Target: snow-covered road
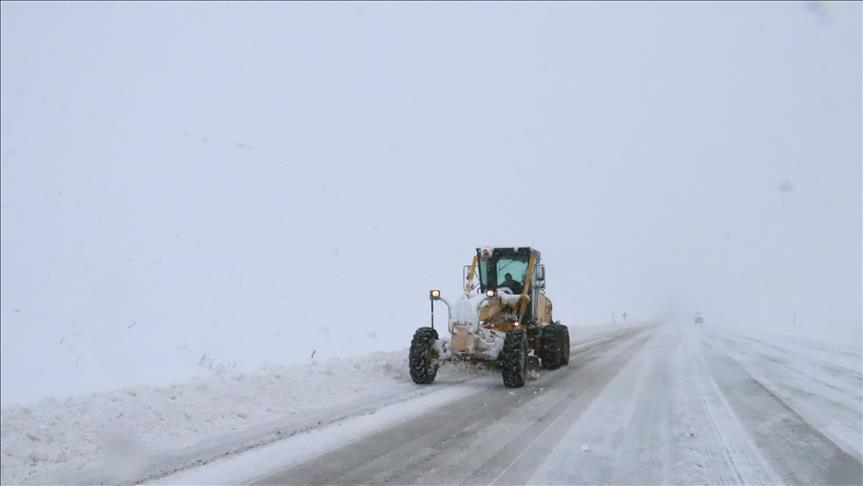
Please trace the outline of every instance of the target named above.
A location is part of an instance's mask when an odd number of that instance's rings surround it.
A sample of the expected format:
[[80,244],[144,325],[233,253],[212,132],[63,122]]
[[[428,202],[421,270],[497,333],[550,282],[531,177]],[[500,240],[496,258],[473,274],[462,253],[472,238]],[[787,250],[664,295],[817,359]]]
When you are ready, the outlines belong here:
[[[571,366],[542,374],[522,389],[504,389],[497,370],[461,364],[445,365],[433,386],[416,386],[408,381],[404,352],[377,354],[364,359],[267,370],[254,374],[224,376],[163,389],[133,389],[3,411],[3,483],[41,482],[88,483],[144,480],[164,484],[602,484],[861,484],[861,407],[863,403],[859,348],[842,348],[681,323],[575,329]],[[96,440],[106,413],[119,418],[132,441],[119,444]]]
[[379,417],[345,421],[163,479],[165,483],[253,482],[263,484],[697,484],[859,484],[861,480],[860,432],[861,420],[860,370],[789,348],[693,326],[666,325],[641,327],[596,338],[576,345],[570,367],[542,374],[540,379],[519,390],[505,390],[496,374],[440,388],[438,392],[378,410]]

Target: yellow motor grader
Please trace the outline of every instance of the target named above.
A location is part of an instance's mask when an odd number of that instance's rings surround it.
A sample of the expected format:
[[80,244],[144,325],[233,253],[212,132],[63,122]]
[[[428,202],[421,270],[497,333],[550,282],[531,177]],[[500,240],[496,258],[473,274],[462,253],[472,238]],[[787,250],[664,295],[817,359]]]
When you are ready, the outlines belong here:
[[[431,303],[431,326],[417,329],[411,342],[409,364],[411,379],[418,384],[430,384],[434,381],[441,361],[452,359],[495,361],[501,369],[504,385],[511,388],[520,387],[541,368],[556,369],[569,363],[570,345],[568,327],[552,320],[552,303],[545,294],[545,277],[544,266],[540,264],[540,252],[528,247],[478,247],[471,264],[464,268],[464,294],[451,301],[443,297],[439,290],[431,290],[429,296]],[[447,321],[448,339],[441,339],[434,325],[434,302],[443,302],[447,308]]]

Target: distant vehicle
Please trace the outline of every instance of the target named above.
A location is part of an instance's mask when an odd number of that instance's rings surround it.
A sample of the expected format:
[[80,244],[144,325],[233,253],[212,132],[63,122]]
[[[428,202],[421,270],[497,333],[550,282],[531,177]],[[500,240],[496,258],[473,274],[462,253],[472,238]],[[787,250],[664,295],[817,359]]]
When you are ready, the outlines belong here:
[[703,324],[703,318],[700,313],[697,313],[694,319],[694,323],[697,324]]

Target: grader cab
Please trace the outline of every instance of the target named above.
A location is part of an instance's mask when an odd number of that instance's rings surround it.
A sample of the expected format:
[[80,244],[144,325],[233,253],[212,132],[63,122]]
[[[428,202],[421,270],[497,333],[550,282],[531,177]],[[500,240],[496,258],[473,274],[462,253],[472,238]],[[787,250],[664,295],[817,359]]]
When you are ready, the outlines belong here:
[[[552,320],[552,303],[545,293],[545,273],[538,251],[528,247],[483,247],[477,248],[471,264],[465,267],[463,294],[452,300],[444,298],[439,290],[430,290],[431,310],[431,326],[418,328],[411,343],[409,363],[411,377],[416,384],[428,384],[433,383],[441,361],[454,359],[490,361],[499,364],[505,387],[521,387],[534,371],[540,368],[555,369],[568,364],[570,347],[568,328]],[[438,301],[447,307],[447,335],[442,339],[434,325],[434,305]]]

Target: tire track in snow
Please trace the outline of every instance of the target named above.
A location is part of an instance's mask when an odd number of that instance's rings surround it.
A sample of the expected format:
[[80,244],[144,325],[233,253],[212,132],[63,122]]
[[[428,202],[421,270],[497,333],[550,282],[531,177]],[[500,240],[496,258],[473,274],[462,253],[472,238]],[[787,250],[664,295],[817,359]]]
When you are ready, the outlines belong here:
[[[646,404],[640,399],[645,395],[648,380],[644,378],[652,372],[653,366],[649,359],[655,345],[656,333],[652,333],[642,345],[628,351],[633,354],[624,362],[621,370],[609,379],[595,395],[586,409],[582,413],[552,430],[538,442],[549,446],[547,450],[524,452],[521,463],[512,465],[513,470],[523,469],[531,475],[519,475],[515,483],[566,484],[623,484],[660,482],[664,474],[666,460],[659,460],[653,463],[653,467],[645,470],[637,464],[644,458],[634,449],[652,447],[644,445],[646,441],[663,440],[657,437],[642,436],[634,443],[631,433],[641,411],[638,407]],[[634,478],[630,467],[644,472],[638,479]]]
[[[560,403],[586,391],[578,387],[565,389],[563,383],[577,380],[583,370],[592,368],[610,372],[605,367],[594,364],[608,349],[620,347],[645,330],[637,329],[621,337],[599,340],[585,347],[576,346],[570,367],[553,372],[542,372],[538,381],[518,390],[505,390],[495,375],[494,383],[485,390],[419,416],[410,422],[392,427],[309,461],[257,480],[261,484],[393,484],[488,483],[523,450],[524,434],[541,423],[551,422],[553,417],[534,413],[532,407],[547,398],[537,392],[542,387],[557,388],[567,393],[562,397],[551,397],[551,411],[567,411]],[[507,424],[516,424],[518,429],[510,428]]]
[[601,393],[614,376],[624,368],[632,358],[650,339],[652,335],[642,335],[643,330],[634,335],[630,343],[621,347],[604,368],[591,376],[588,382],[574,376],[573,388],[561,398],[556,400],[550,408],[545,410],[532,410],[538,417],[525,431],[509,441],[506,448],[508,453],[496,452],[493,461],[488,461],[468,479],[468,483],[489,482],[480,480],[487,477],[491,471],[498,470],[491,484],[519,484],[527,482],[541,464],[535,457],[547,457],[560,443],[571,426]]
[[[774,363],[808,380],[830,389],[848,399],[836,404],[855,410],[859,409],[861,397],[860,391],[863,386],[863,377],[860,372],[848,369],[842,366],[783,347],[745,337],[733,337],[713,334],[714,339],[721,341],[739,354],[742,348],[748,350],[752,354],[757,355]],[[788,355],[795,356],[803,359],[805,363],[818,368],[841,383],[832,383],[802,368],[792,360],[787,359]]]
[[[705,482],[725,484],[757,484],[770,485],[780,482],[779,477],[751,440],[743,425],[739,421],[714,380],[704,358],[703,336],[690,336],[681,351],[689,354],[686,360],[690,369],[696,369],[696,373],[686,374],[685,383],[695,393],[691,398],[690,409],[693,414],[704,416],[707,429],[698,431],[695,435],[699,450],[709,458],[712,467],[706,468]],[[694,375],[697,379],[691,379]]]
[[[289,426],[278,424],[255,431],[245,431],[216,440],[209,440],[205,447],[192,447],[187,451],[181,451],[162,460],[145,476],[138,479],[140,481],[158,481],[180,474],[208,467],[214,462],[226,460],[246,454],[252,454],[261,449],[296,436],[315,433],[324,428],[349,422],[375,413],[378,409],[406,401],[429,398],[428,395],[438,393],[454,386],[467,385],[486,379],[486,377],[452,378],[447,367],[443,367],[433,387],[410,387],[407,392],[394,395],[366,397],[351,407],[341,407],[339,411],[316,416],[305,425],[292,424]],[[577,355],[589,355],[597,349],[621,337],[651,327],[641,325],[628,328],[618,329],[593,335],[582,341],[575,342],[572,346],[574,361]],[[93,473],[81,478],[83,483],[99,483],[112,481],[99,473]]]
[[747,372],[745,368],[710,342],[705,342],[705,358],[720,391],[739,421],[749,433],[753,442],[784,482],[795,484],[860,484],[863,479],[863,469],[861,463],[843,450],[789,406],[778,396]]
[[[861,356],[851,352],[834,349],[827,350],[826,346],[815,343],[808,343],[810,353],[800,350],[801,345],[787,345],[768,341],[767,338],[761,339],[725,329],[720,332],[719,329],[714,328],[710,331],[714,335],[721,335],[726,338],[730,338],[745,341],[750,345],[760,346],[778,351],[782,355],[794,355],[822,367],[830,374],[838,373],[850,376],[859,383],[863,382],[863,373],[860,368]],[[822,353],[830,353],[832,359],[826,359]],[[820,356],[811,352],[812,351],[821,352]]]
[[559,445],[547,454],[535,454],[543,464],[527,482],[537,484],[676,484],[684,483],[731,484],[774,484],[778,482],[766,461],[757,459],[758,452],[728,409],[719,407],[725,414],[708,414],[718,405],[708,406],[712,397],[702,392],[698,384],[709,383],[710,375],[698,362],[697,336],[693,336],[691,330],[678,326],[663,326],[647,345],[642,348],[611,381],[583,414],[563,432]]
[[807,362],[795,362],[795,356],[806,360],[805,355],[766,355],[776,351],[748,342],[739,342],[724,335],[710,332],[711,342],[718,346],[750,375],[804,419],[853,457],[861,462],[861,432],[863,428],[863,396],[860,385],[853,381],[842,381],[835,375],[817,377],[820,367],[806,367]]

